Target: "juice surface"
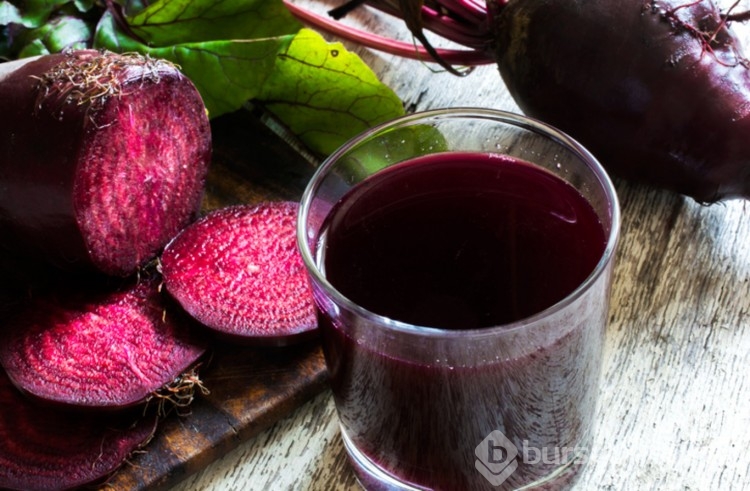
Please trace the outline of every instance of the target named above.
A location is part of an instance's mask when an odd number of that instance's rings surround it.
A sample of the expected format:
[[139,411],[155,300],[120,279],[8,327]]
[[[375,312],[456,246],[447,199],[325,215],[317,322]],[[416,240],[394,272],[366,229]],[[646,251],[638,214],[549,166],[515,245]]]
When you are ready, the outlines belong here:
[[543,310],[567,296],[593,271],[605,248],[606,236],[596,213],[576,189],[546,170],[506,156],[477,153],[447,153],[417,159],[394,166],[369,178],[350,191],[336,206],[330,215],[326,229],[324,268],[327,279],[342,293],[356,303],[377,314],[420,326],[460,329],[494,326],[518,320]]

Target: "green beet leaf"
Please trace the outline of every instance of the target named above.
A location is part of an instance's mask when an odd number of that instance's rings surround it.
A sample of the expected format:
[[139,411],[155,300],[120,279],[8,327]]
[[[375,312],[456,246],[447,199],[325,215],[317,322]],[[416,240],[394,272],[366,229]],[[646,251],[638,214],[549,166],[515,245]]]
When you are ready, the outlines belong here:
[[386,167],[407,160],[430,154],[449,150],[444,136],[437,127],[427,124],[416,124],[418,125],[405,126],[394,128],[376,137],[372,137],[361,142],[355,150],[350,150],[342,157],[353,181],[361,180],[373,173]]
[[[149,46],[162,47],[189,42],[193,43],[198,42],[237,39],[255,39],[296,33],[302,25],[289,12],[280,0],[163,0],[154,2],[144,8],[126,16],[128,25],[134,35]],[[134,8],[126,6],[125,13]]]
[[12,23],[18,24],[22,24],[23,20],[22,15],[19,9],[8,1],[0,1],[0,26],[6,26]]
[[76,49],[90,47],[93,34],[93,28],[102,10],[100,5],[95,4],[95,0],[31,0],[16,2],[0,0],[0,56],[9,59],[21,58],[58,52],[67,49]]
[[261,103],[314,152],[327,155],[349,138],[375,124],[404,114],[401,102],[392,90],[380,82],[368,66],[355,54],[349,52],[339,43],[328,43],[317,32],[302,28],[279,0],[173,0],[169,2],[155,2],[139,10],[129,3],[122,12],[131,34],[120,29],[112,13],[108,12],[100,19],[93,46],[119,52],[134,51],[175,62],[198,88],[212,118],[239,109],[247,102]]
[[28,0],[13,2],[6,0],[0,0],[0,26],[6,26],[10,24],[17,24],[27,28],[40,28],[51,19],[58,16],[77,15],[85,16],[100,9],[95,0]]
[[[60,9],[70,3],[70,0],[26,0],[18,3],[20,7],[15,7],[10,1],[4,0],[0,2],[0,25],[6,25],[11,22],[20,24],[27,28],[37,28],[43,25],[55,11]],[[83,4],[74,4],[76,8],[85,8]]]
[[138,52],[176,63],[193,82],[201,93],[210,116],[214,117],[239,109],[247,101],[256,97],[268,77],[273,70],[277,53],[293,39],[294,35],[289,35],[260,39],[214,41],[193,43],[188,42],[166,47],[149,47],[131,38],[119,31],[111,13],[106,13],[100,21],[94,41],[95,46],[118,52]]
[[55,18],[38,28],[29,31],[20,36],[22,43],[19,55],[20,58],[59,52],[65,49],[82,49],[87,47],[93,33],[89,25],[79,18],[71,16],[63,16]]
[[277,56],[275,68],[256,99],[263,102],[265,107],[280,119],[314,151],[327,155],[353,136],[373,126],[402,114],[403,108],[401,101],[390,89],[383,85],[366,64],[355,54],[348,52],[341,43],[328,43],[317,32],[303,28],[290,44]]

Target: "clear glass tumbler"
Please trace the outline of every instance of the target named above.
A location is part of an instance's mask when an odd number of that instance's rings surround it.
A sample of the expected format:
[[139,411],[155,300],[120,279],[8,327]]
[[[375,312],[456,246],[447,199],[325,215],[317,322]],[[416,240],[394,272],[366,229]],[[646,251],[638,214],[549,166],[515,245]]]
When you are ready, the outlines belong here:
[[[477,108],[454,108],[412,114],[369,130],[338,149],[317,170],[303,196],[298,225],[299,246],[313,286],[325,356],[345,447],[358,479],[365,489],[568,489],[589,457],[599,386],[601,353],[608,310],[612,266],[619,230],[619,208],[615,190],[605,171],[590,153],[570,137],[545,124],[516,114]],[[526,283],[534,285],[506,295],[533,306],[507,322],[477,327],[458,315],[453,326],[418,321],[432,317],[391,315],[359,299],[387,297],[397,311],[413,312],[414,276],[400,278],[401,266],[389,269],[395,257],[411,257],[402,237],[421,234],[419,226],[431,234],[470,195],[472,183],[481,183],[483,193],[496,184],[492,179],[476,178],[469,166],[453,171],[456,178],[436,180],[438,187],[456,184],[462,191],[445,208],[424,207],[424,217],[413,216],[414,234],[406,226],[401,236],[375,237],[372,242],[383,250],[350,250],[344,258],[332,248],[331,213],[341,209],[340,201],[357,200],[356,190],[363,189],[378,175],[405,161],[452,162],[477,155],[497,159],[499,176],[511,157],[537,167],[571,185],[592,208],[601,231],[601,244],[589,271],[549,305],[534,302],[547,294],[547,281],[563,274],[511,256],[508,266],[515,276],[534,278]],[[564,240],[553,241],[550,258],[569,264],[589,245],[582,236],[565,257],[562,252]],[[515,189],[514,199],[554,203],[556,194],[532,188]],[[388,271],[389,283],[371,282],[355,285],[361,268]],[[461,220],[443,230],[444,239],[418,243],[428,257],[435,243],[449,242]],[[416,284],[431,285],[444,277],[443,267],[430,269]],[[512,219],[519,233],[536,227],[535,219],[520,214]],[[445,319],[453,299],[437,299],[427,310],[442,312],[435,319]],[[372,190],[369,199],[378,204],[378,193],[394,193],[399,180]],[[407,184],[425,187],[416,194],[431,191],[432,175]],[[460,271],[467,279],[485,273],[483,263],[477,263],[475,271]],[[400,201],[389,194],[381,200],[385,209]],[[343,283],[361,289],[354,297],[340,288]],[[454,280],[462,290],[470,280]],[[331,278],[334,268],[345,282]],[[522,249],[535,250],[533,242]],[[501,178],[496,186],[508,185]]]

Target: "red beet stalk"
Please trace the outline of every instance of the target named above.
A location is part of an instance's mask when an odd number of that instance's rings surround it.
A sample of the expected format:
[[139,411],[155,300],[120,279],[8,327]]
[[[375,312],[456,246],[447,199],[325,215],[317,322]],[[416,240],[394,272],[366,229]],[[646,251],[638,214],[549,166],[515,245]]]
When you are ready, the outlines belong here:
[[125,55],[93,51],[75,51],[0,64],[0,105],[3,109],[0,131],[0,242],[68,269],[93,269],[110,275],[127,276],[157,255],[168,240],[197,216],[211,154],[210,127],[203,102],[195,86],[171,63],[134,54]]
[[[408,20],[398,1],[360,1],[348,2],[341,7],[330,12],[332,17],[339,18],[362,4],[369,4],[387,13],[407,20],[407,26],[412,27],[416,37],[423,43],[421,46],[396,40],[360,30],[300,7],[288,0],[283,1],[293,15],[303,22],[332,34],[365,46],[406,58],[437,62],[453,73],[464,74],[455,69],[452,65],[463,65],[470,66],[493,63],[494,59],[489,50],[491,46],[491,36],[487,30],[488,20],[486,9],[470,0],[466,3],[471,5],[471,13],[466,20],[457,13],[444,10],[438,5],[438,11],[426,5],[409,10],[418,17]],[[423,35],[423,29],[439,32],[446,38],[459,44],[467,45],[470,49],[443,49],[434,47]],[[461,11],[466,15],[466,10]]]
[[315,335],[317,324],[310,284],[296,242],[296,223],[298,204],[294,202],[267,202],[256,205],[234,206],[214,211],[190,225],[166,246],[160,260],[160,267],[166,289],[193,317],[222,336],[250,344],[284,345],[308,339]]
[[42,401],[66,406],[70,408],[119,409],[142,404],[165,389],[180,389],[174,385],[194,380],[183,380],[182,375],[194,367],[206,350],[206,343],[196,332],[194,322],[176,305],[168,303],[157,279],[142,279],[132,287],[102,292],[92,291],[94,287],[39,296],[5,323],[0,334],[0,362],[13,382],[21,391]]

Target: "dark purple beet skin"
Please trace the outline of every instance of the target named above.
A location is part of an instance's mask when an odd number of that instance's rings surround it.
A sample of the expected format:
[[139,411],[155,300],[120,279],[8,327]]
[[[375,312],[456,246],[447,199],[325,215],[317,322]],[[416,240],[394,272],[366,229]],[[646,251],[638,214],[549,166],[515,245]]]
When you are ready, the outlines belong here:
[[750,197],[750,73],[736,38],[721,21],[720,14],[712,2],[620,0],[604,2],[588,0],[518,0],[507,3],[496,0],[488,4],[493,14],[494,47],[501,75],[522,111],[564,130],[587,146],[614,175],[677,191],[705,203],[736,197]]
[[4,108],[0,124],[0,228],[5,244],[68,269],[94,270],[125,277],[153,258],[172,237],[197,216],[211,154],[210,127],[202,100],[194,85],[172,64],[144,57],[93,51],[77,51],[40,57],[0,79],[0,107]]

